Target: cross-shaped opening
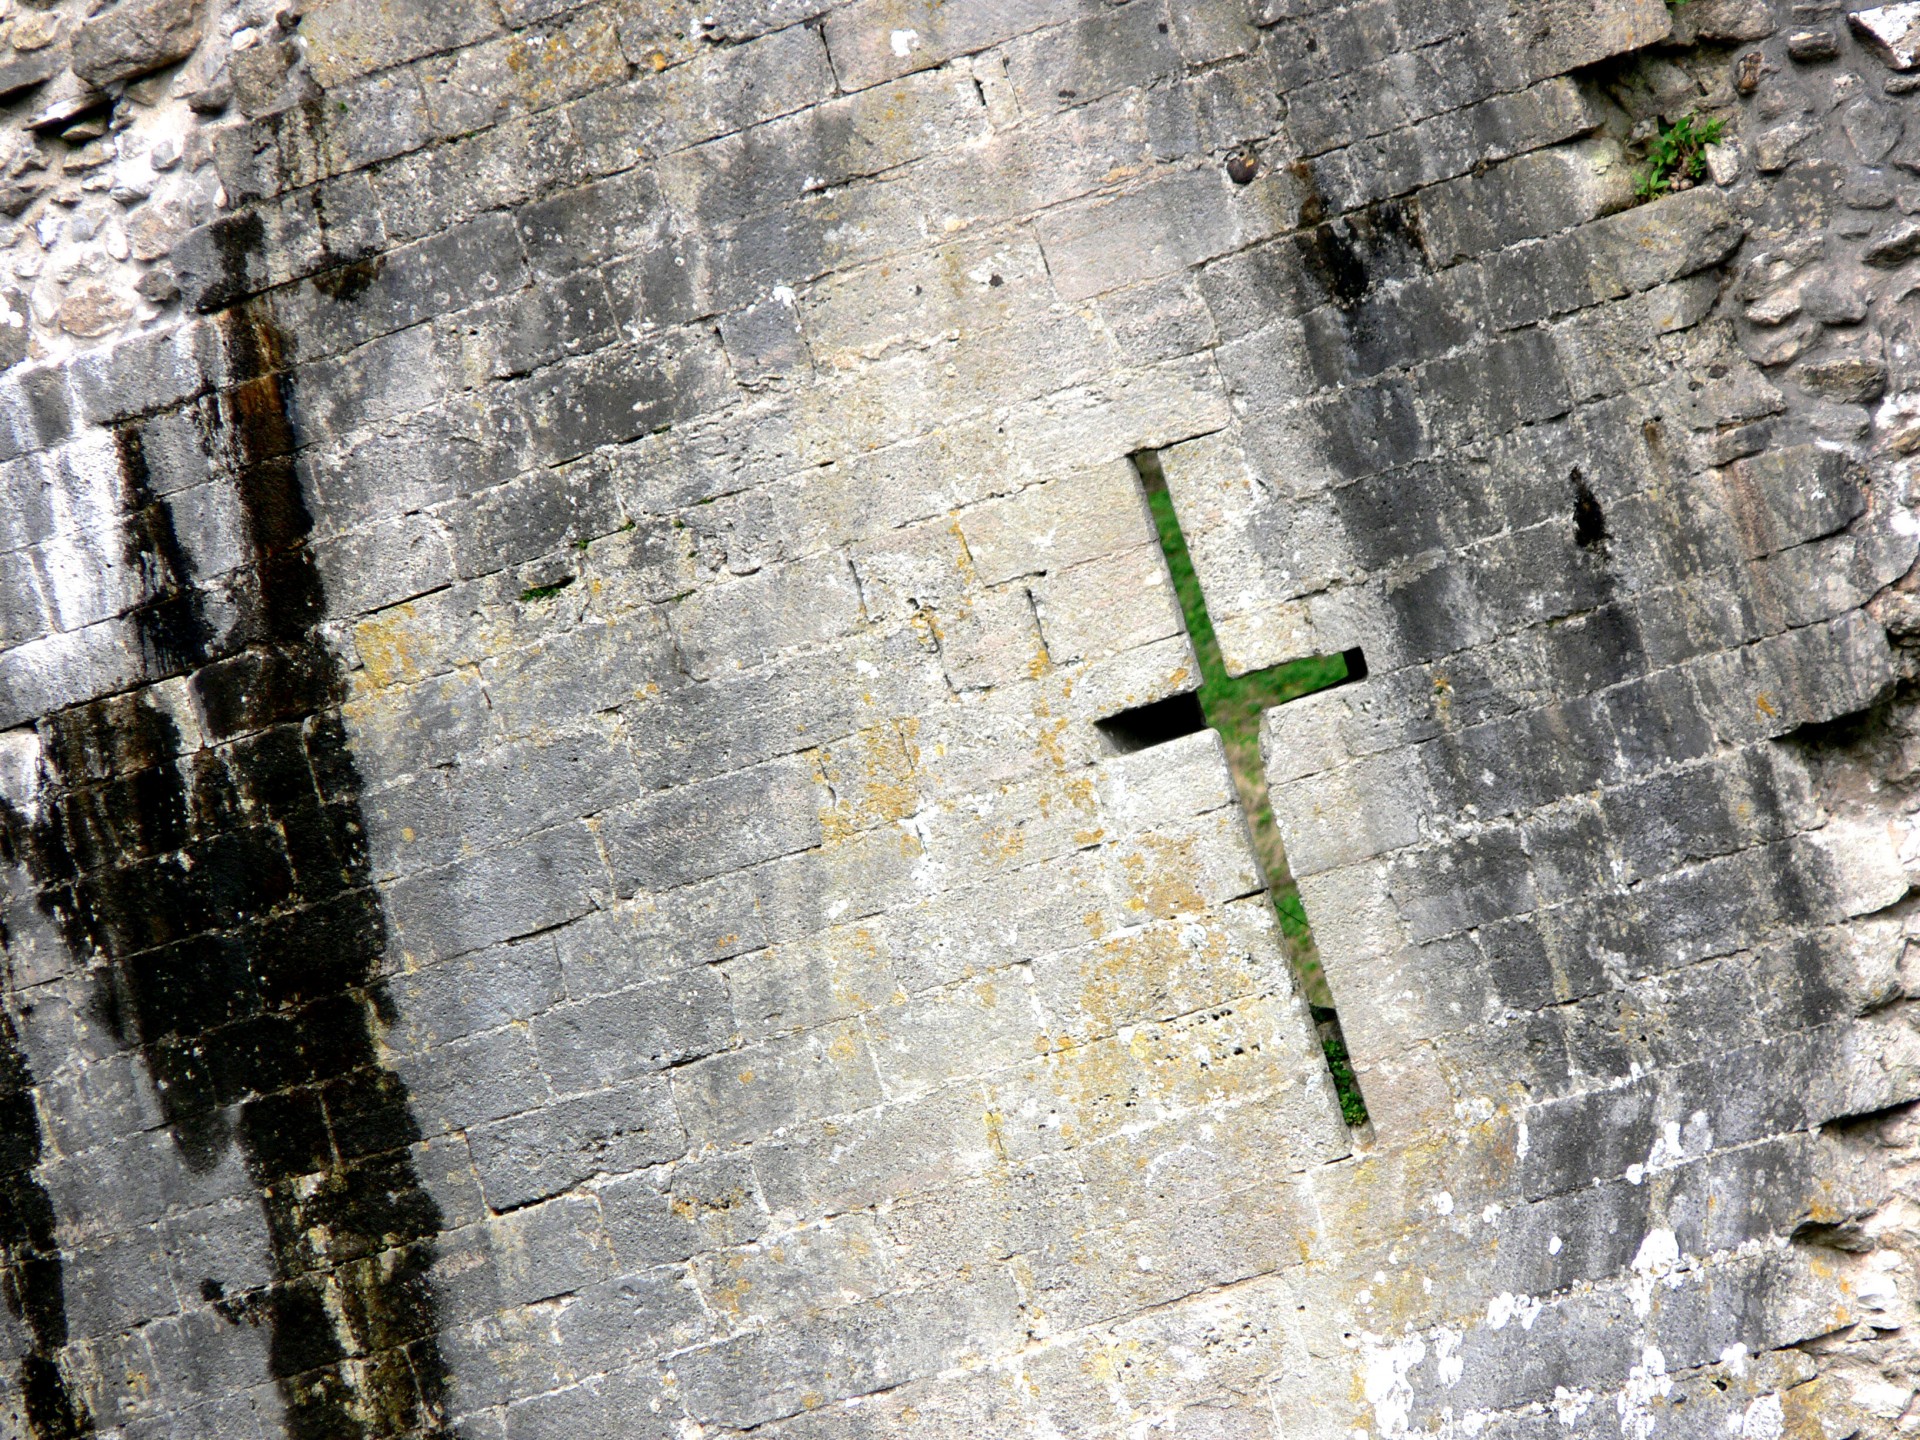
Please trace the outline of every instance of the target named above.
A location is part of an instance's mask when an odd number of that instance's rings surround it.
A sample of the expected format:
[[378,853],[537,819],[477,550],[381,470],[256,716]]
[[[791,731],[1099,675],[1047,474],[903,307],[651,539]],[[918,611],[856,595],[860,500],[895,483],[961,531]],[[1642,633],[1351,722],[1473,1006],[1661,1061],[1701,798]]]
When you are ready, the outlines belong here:
[[1197,690],[1122,712],[1100,722],[1100,729],[1123,751],[1139,750],[1213,727],[1222,737],[1234,783],[1245,809],[1291,961],[1310,1006],[1348,1125],[1365,1125],[1367,1115],[1298,890],[1290,872],[1274,820],[1258,743],[1262,715],[1267,709],[1324,689],[1365,679],[1367,667],[1358,647],[1336,655],[1309,657],[1236,677],[1228,675],[1157,452],[1147,450],[1130,457],[1144,488],[1203,680]]

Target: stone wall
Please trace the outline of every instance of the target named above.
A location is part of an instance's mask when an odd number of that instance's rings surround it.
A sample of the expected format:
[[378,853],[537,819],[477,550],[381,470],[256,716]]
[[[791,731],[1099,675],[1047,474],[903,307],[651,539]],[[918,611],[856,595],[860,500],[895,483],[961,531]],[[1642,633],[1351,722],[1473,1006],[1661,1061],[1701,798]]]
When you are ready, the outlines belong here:
[[[1824,1],[724,0],[352,0],[290,5],[0,0],[7,310],[0,394],[0,740],[6,977],[0,1048],[0,1430],[28,1437],[940,1437],[1893,1436],[1911,1426],[1920,1143],[1909,876],[1920,861],[1911,455],[1920,449],[1920,135],[1901,6],[1852,18]],[[1128,752],[1102,722],[1195,688],[1196,665],[1140,483],[1155,452],[1232,669],[1358,650],[1365,677],[1268,712],[1266,776],[1372,1120],[1345,1124],[1218,739],[1206,730]],[[1646,153],[1690,115],[1715,143],[1659,186]]]

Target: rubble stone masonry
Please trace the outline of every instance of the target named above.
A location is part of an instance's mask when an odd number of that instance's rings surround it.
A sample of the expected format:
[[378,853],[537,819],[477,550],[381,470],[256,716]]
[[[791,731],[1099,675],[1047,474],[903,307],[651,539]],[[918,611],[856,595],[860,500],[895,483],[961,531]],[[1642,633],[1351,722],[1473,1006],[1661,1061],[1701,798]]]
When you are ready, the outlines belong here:
[[[1920,1420],[1920,570],[1920,5],[1804,0],[245,0],[0,0],[0,1435],[128,1440],[1408,1440],[1883,1440]],[[1347,652],[1355,679],[1266,712],[1265,779],[1370,1118],[1349,1128],[1217,734],[1125,738],[1123,719],[1201,679],[1140,477],[1163,475],[1230,671]]]

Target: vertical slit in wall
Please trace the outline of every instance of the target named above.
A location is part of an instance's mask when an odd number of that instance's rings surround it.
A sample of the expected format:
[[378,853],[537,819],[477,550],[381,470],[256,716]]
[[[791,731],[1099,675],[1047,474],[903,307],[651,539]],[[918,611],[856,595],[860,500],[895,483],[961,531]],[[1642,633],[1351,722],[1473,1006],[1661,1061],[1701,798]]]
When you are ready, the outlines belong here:
[[1285,941],[1285,948],[1309,1003],[1346,1121],[1355,1128],[1365,1125],[1368,1118],[1307,918],[1275,825],[1257,738],[1265,710],[1317,691],[1366,678],[1365,659],[1357,648],[1341,654],[1305,658],[1238,677],[1229,676],[1156,451],[1140,451],[1131,458],[1147,496],[1177,598],[1200,667],[1202,682],[1195,695],[1157,702],[1103,722],[1103,728],[1124,749],[1137,749],[1210,726],[1222,736],[1234,782],[1247,815]]

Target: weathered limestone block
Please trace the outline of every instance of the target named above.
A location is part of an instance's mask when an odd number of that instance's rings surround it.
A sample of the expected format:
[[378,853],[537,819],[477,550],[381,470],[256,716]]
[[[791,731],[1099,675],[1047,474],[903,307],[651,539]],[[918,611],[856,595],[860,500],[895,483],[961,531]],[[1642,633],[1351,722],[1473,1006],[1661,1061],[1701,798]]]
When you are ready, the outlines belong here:
[[81,25],[74,35],[71,62],[74,73],[94,86],[130,80],[187,57],[198,44],[204,0],[118,0],[114,5]]
[[482,41],[500,32],[501,25],[495,6],[445,6],[418,0],[325,0],[303,17],[301,33],[306,38],[313,75],[324,90],[378,69]]
[[899,4],[892,0],[860,0],[828,10],[824,33],[837,75],[847,90],[862,89],[909,72],[946,63],[953,56],[999,44],[1033,30],[1078,17],[1074,6],[1055,0],[1020,0],[1012,5],[987,8],[961,8],[935,3]]

